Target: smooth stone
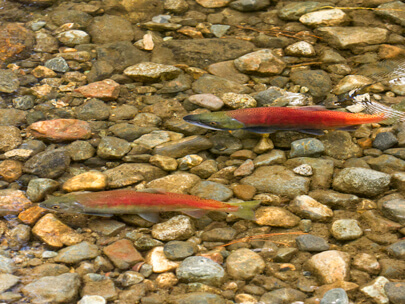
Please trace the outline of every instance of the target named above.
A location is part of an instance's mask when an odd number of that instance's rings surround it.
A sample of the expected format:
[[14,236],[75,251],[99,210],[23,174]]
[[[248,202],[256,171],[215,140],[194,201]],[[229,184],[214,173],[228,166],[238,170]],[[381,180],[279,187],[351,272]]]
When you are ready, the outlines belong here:
[[208,74],[204,74],[195,81],[194,81],[192,85],[192,89],[195,93],[200,94],[209,94],[209,93],[217,95],[221,95],[225,93],[231,92],[239,94],[251,93],[251,89],[244,86],[238,82],[222,77],[217,76]]
[[86,141],[76,140],[67,146],[66,149],[68,152],[70,156],[73,161],[83,161],[93,157],[96,151],[94,147],[88,142]]
[[24,165],[23,170],[28,173],[36,175],[43,178],[54,178],[58,177],[64,173],[68,167],[70,163],[70,158],[67,152],[63,150],[52,150],[39,153],[29,159]]
[[179,266],[176,270],[176,275],[179,280],[187,283],[198,282],[203,283],[208,285],[219,286],[224,281],[225,277],[225,271],[219,264],[208,258],[199,256],[193,256],[185,259]]
[[315,97],[324,97],[329,93],[332,88],[332,82],[330,78],[329,74],[322,70],[299,70],[291,73],[290,77],[293,82],[298,85],[307,87],[311,95]]
[[101,234],[105,236],[114,236],[116,235],[124,229],[125,229],[126,225],[122,222],[110,219],[98,219],[88,222],[88,227],[93,231],[97,233]]
[[171,260],[182,260],[196,253],[196,246],[191,243],[192,242],[178,241],[170,241],[164,245],[164,247],[163,251],[166,257]]
[[173,304],[189,304],[193,303],[206,304],[225,304],[226,302],[224,298],[223,298],[219,295],[214,293],[204,292],[190,292],[192,293],[181,294],[183,295],[178,295],[173,298]]
[[371,158],[367,159],[367,163],[369,164],[371,168],[375,170],[380,171],[387,173],[394,173],[398,171],[404,171],[405,169],[405,161],[397,158],[391,155],[386,155],[384,154],[375,158]]
[[286,55],[294,56],[299,57],[311,57],[316,56],[316,52],[313,46],[307,42],[303,41],[300,41],[290,45],[285,49]]
[[256,253],[246,248],[241,248],[231,253],[228,257],[226,261],[226,269],[228,274],[232,277],[237,280],[248,280],[259,274],[264,271],[265,265],[264,261],[262,257]]
[[130,143],[123,139],[118,138],[110,136],[107,136],[102,138],[98,146],[97,151],[97,155],[102,158],[107,159],[119,159],[123,157],[125,155],[131,150],[131,146]]
[[271,226],[278,227],[291,228],[298,225],[301,219],[283,208],[277,207],[259,207],[255,212],[256,223],[259,225]]
[[193,224],[188,216],[182,215],[177,216],[173,217],[167,221],[162,223],[155,224],[152,229],[152,237],[162,241],[185,240],[194,235],[195,229]]
[[152,180],[152,181],[146,184],[147,188],[163,189],[168,192],[181,193],[187,194],[195,185],[201,181],[201,180],[197,175],[188,173],[176,173]]
[[106,304],[107,302],[105,298],[101,296],[97,295],[84,295],[78,302],[78,304]]
[[177,140],[175,140],[159,145],[154,148],[154,154],[158,154],[175,158],[179,158],[185,156],[189,154],[195,154],[203,150],[210,149],[213,144],[210,140],[202,136],[198,135],[194,135]]
[[328,250],[330,246],[326,240],[320,237],[314,235],[309,234],[305,235],[297,236],[295,240],[299,250],[304,251],[317,252],[324,251]]
[[232,81],[242,84],[246,83],[250,80],[249,76],[238,71],[234,65],[233,59],[228,61],[225,61],[211,64],[208,68],[209,73],[219,77],[225,78]]
[[10,70],[0,69],[0,92],[8,93],[12,93],[18,89],[20,84],[20,83],[15,72],[14,72]]
[[246,12],[262,10],[270,5],[270,0],[237,0],[230,3],[230,7],[239,11]]
[[300,17],[299,21],[304,24],[311,27],[318,27],[329,26],[327,27],[344,25],[350,21],[350,17],[341,9],[327,9],[305,14]]
[[6,152],[14,149],[18,147],[22,142],[22,138],[20,134],[20,130],[16,127],[12,126],[0,126],[0,152]]
[[259,155],[253,160],[255,167],[264,166],[279,165],[283,164],[286,160],[286,156],[284,151],[275,149],[274,148],[271,152]]
[[65,59],[61,57],[53,57],[55,58],[50,59],[45,62],[44,66],[56,72],[58,72],[65,73],[69,71],[69,66]]
[[260,297],[260,302],[267,303],[290,303],[299,302],[297,303],[304,301],[306,298],[306,294],[298,290],[290,288],[282,288],[274,290],[273,290],[264,294]]
[[394,200],[390,200],[383,203],[382,206],[381,210],[384,216],[403,225],[404,223],[405,225],[405,200],[403,199],[392,199]]
[[335,250],[329,250],[314,255],[308,260],[307,264],[309,268],[313,270],[316,275],[318,276],[322,283],[326,284],[330,284],[339,281],[344,281],[348,278],[349,274],[349,268],[350,256],[348,253]]
[[58,262],[70,264],[74,264],[79,262],[83,260],[87,260],[95,258],[99,255],[99,251],[97,246],[93,244],[86,242],[81,242],[81,243],[67,247],[59,251],[57,256],[55,257],[55,261]]
[[380,265],[376,257],[373,255],[366,253],[360,253],[353,257],[352,266],[357,269],[364,271],[370,274],[374,274],[375,275],[379,273],[381,269]]
[[121,239],[103,248],[104,254],[112,261],[114,265],[120,269],[127,269],[139,262],[143,261],[142,255],[136,250],[131,241],[125,239]]
[[210,137],[210,140],[213,144],[213,146],[210,150],[211,153],[222,155],[230,155],[235,152],[239,150],[243,147],[241,141],[230,134],[224,133],[217,133]]
[[326,292],[322,298],[320,302],[320,304],[329,304],[333,303],[338,304],[349,304],[349,299],[344,289],[340,288],[335,288]]
[[0,293],[2,293],[11,288],[15,285],[20,281],[20,278],[17,276],[9,274],[5,273],[7,274],[0,274]]
[[131,22],[124,18],[120,16],[112,15],[106,15],[98,16],[93,18],[91,23],[87,27],[87,31],[92,38],[92,42],[96,44],[110,43],[114,42],[123,41],[129,41],[133,40],[134,36],[134,31],[132,27]]
[[373,142],[373,147],[383,151],[387,149],[391,148],[397,144],[398,142],[398,140],[393,133],[389,132],[382,132],[377,134]]
[[389,302],[389,300],[386,294],[385,295],[384,287],[388,282],[389,284],[389,280],[383,276],[380,276],[375,279],[366,285],[361,288],[360,287],[360,292],[371,298],[376,302],[380,304],[390,303]]
[[320,140],[313,138],[306,138],[308,139],[304,139],[293,141],[291,144],[290,158],[299,157],[309,157],[313,156],[315,157],[320,156],[325,149],[323,144]]
[[[25,124],[27,115],[26,111],[19,110],[15,109],[0,109],[0,126],[19,126],[23,124]],[[1,134],[5,134],[2,131]]]
[[211,199],[219,201],[226,201],[232,197],[233,195],[233,191],[227,187],[222,184],[210,181],[202,181],[198,183],[190,190],[190,194],[206,199]]
[[326,205],[334,209],[342,209],[340,208],[346,209],[352,206],[360,201],[360,198],[354,195],[348,194],[339,193],[331,190],[326,190],[316,189],[318,190],[311,191],[308,195],[321,203]]
[[199,94],[191,95],[188,99],[190,102],[198,106],[206,108],[210,110],[215,111],[221,109],[224,104],[224,102],[218,97],[216,95],[207,93],[208,94]]
[[309,196],[307,195],[302,195],[295,197],[293,201],[289,204],[289,210],[298,215],[302,218],[308,218],[314,221],[326,221],[330,220],[333,216],[333,211],[328,207],[318,202]]
[[334,238],[344,241],[357,239],[363,235],[363,231],[359,225],[358,221],[353,219],[342,219],[334,221],[331,227],[331,232]]
[[387,247],[387,252],[392,256],[398,259],[400,259],[405,260],[405,241],[399,241]]
[[309,1],[305,1],[307,2],[295,2],[289,3],[285,5],[277,12],[279,17],[284,20],[293,20],[297,21],[303,15],[309,13],[313,11],[317,11],[321,8],[330,4],[326,2]]
[[175,78],[182,72],[179,68],[169,65],[162,64],[151,62],[143,62],[129,67],[124,70],[124,75],[125,75],[137,81],[146,82],[156,82],[164,80],[170,80]]
[[251,108],[256,107],[257,103],[255,99],[251,96],[247,94],[239,94],[230,92],[228,93],[222,94],[221,98],[226,106],[230,107],[232,109],[236,109]]
[[242,73],[252,74],[258,74],[263,76],[267,76],[281,74],[285,67],[286,67],[286,63],[278,56],[273,53],[271,49],[263,49],[258,51],[246,54],[234,60],[235,67]]
[[154,273],[163,273],[167,272],[172,271],[178,268],[179,264],[179,262],[169,260],[165,255],[164,252],[164,248],[163,246],[159,246],[150,250],[145,257],[145,262],[150,265],[151,265]]
[[387,282],[384,286],[384,290],[390,302],[390,303],[397,304],[401,304],[405,303],[405,282]]
[[202,241],[215,242],[217,241],[222,242],[228,242],[234,240],[237,234],[236,230],[230,227],[225,227],[227,228],[215,228],[211,230],[203,232],[201,236]]
[[90,171],[75,176],[69,179],[64,183],[62,187],[64,191],[68,192],[79,191],[91,191],[104,190],[107,185],[107,176],[101,172],[95,171]]
[[90,37],[85,31],[79,30],[68,30],[57,35],[58,40],[63,44],[72,47],[79,44],[86,44],[90,42]]

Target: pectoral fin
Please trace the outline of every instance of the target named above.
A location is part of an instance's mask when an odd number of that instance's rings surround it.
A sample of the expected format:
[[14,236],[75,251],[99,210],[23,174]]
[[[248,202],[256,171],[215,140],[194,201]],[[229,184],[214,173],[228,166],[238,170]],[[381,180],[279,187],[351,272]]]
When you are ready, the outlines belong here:
[[153,213],[155,212],[148,213],[144,212],[146,213],[138,213],[139,216],[147,221],[154,223],[158,223],[160,220],[159,213]]
[[206,214],[208,212],[205,210],[198,209],[196,210],[185,210],[181,212],[183,213],[190,216],[194,218],[200,218]]

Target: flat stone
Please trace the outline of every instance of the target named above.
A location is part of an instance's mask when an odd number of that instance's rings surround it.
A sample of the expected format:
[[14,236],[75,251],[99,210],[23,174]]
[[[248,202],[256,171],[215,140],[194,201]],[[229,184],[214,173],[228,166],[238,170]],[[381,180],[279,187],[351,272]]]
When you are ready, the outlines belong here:
[[19,59],[24,59],[29,57],[32,52],[33,47],[35,43],[35,38],[34,32],[25,27],[21,24],[17,22],[10,22],[5,24],[0,27],[0,42],[1,40],[0,49],[0,61],[7,63],[9,63]]
[[211,199],[219,201],[226,201],[232,197],[233,193],[234,192],[227,187],[219,183],[218,183],[211,181],[202,181],[198,183],[190,190],[190,194],[206,199]]
[[112,279],[106,276],[98,274],[93,273],[89,273],[84,276],[85,283],[81,291],[81,296],[90,295],[98,295],[109,301],[117,299],[118,294],[114,283]]
[[68,167],[70,163],[70,159],[69,155],[66,151],[62,150],[52,150],[39,153],[30,158],[24,165],[23,170],[28,173],[36,175],[43,178],[54,178],[58,177],[63,174]]
[[69,179],[64,183],[62,187],[64,191],[68,192],[81,191],[93,191],[102,190],[106,188],[107,184],[107,176],[101,172],[95,171],[90,171],[75,176]]
[[306,294],[298,290],[290,288],[281,288],[266,293],[261,296],[260,298],[260,302],[269,303],[282,303],[284,300],[286,304],[287,303],[301,302],[305,300],[306,296]]
[[92,42],[96,44],[110,43],[120,41],[129,41],[133,40],[134,36],[134,32],[132,28],[131,22],[121,16],[111,15],[105,14],[107,15],[98,16],[92,19],[92,22],[87,26],[87,31],[92,38]]
[[320,304],[338,303],[341,304],[349,304],[349,299],[344,289],[340,288],[335,288],[326,292],[322,298]]
[[244,73],[254,73],[265,76],[281,74],[286,66],[285,62],[271,51],[270,49],[263,49],[258,51],[246,54],[234,60],[235,67],[241,72]]
[[309,13],[313,11],[317,11],[321,8],[328,5],[328,3],[324,2],[311,1],[307,1],[305,2],[293,2],[283,6],[278,12],[278,16],[282,19],[287,20],[295,20],[295,21],[299,20],[300,16]]
[[403,199],[392,199],[394,200],[390,200],[383,203],[382,206],[381,210],[382,210],[384,216],[403,225],[404,223],[405,225],[405,200]]
[[59,188],[60,183],[56,181],[48,178],[37,178],[29,181],[26,192],[27,195],[32,202],[38,202],[44,199],[47,194],[51,194],[52,193]]
[[306,138],[308,139],[304,139],[293,141],[291,144],[290,158],[299,157],[303,157],[320,156],[324,150],[324,146],[322,142],[320,140],[313,138]]
[[231,92],[239,94],[251,93],[251,89],[245,86],[244,86],[237,82],[230,80],[226,78],[208,74],[204,74],[195,81],[194,81],[192,85],[192,89],[195,93],[202,94],[206,94],[210,93],[213,94],[220,95]]
[[293,227],[299,224],[300,218],[288,211],[283,208],[277,207],[259,207],[255,213],[256,223],[260,225],[289,228]]
[[225,299],[218,295],[214,293],[204,292],[190,292],[190,293],[178,295],[174,297],[173,298],[173,304],[189,304],[193,303],[210,304],[224,304],[226,303]]
[[320,279],[324,284],[329,284],[333,283],[337,281],[344,281],[348,278],[349,274],[349,265],[350,257],[348,253],[342,252],[335,250],[328,250],[330,251],[325,251],[312,256],[308,261],[308,265]]
[[90,126],[87,122],[75,119],[57,119],[53,120],[41,121],[31,124],[28,128],[28,132],[36,138],[41,139],[45,139],[58,142],[59,141],[71,141],[81,139],[87,139],[91,137],[91,130]]
[[189,154],[195,154],[203,150],[210,149],[213,145],[210,140],[202,136],[198,135],[195,135],[172,141],[162,144],[154,148],[154,154],[158,154],[175,158],[183,157]]
[[159,178],[153,180],[146,184],[147,188],[164,189],[168,192],[178,193],[182,193],[187,194],[195,185],[201,181],[201,180],[197,175],[188,173],[177,173],[173,174]]
[[308,26],[313,27],[330,27],[344,25],[350,22],[350,18],[345,12],[340,9],[326,9],[321,11],[312,12],[302,15],[299,19],[300,22]]
[[265,266],[264,260],[261,256],[254,252],[246,248],[241,248],[231,253],[228,257],[226,261],[226,269],[228,274],[232,277],[237,280],[248,280],[259,274],[264,270]]
[[59,251],[57,256],[55,258],[55,262],[58,262],[70,264],[74,264],[79,262],[83,260],[87,260],[95,258],[99,255],[99,251],[97,246],[85,241],[78,244],[67,247]]
[[384,286],[384,290],[390,302],[390,303],[397,304],[401,304],[405,302],[405,292],[404,294],[405,286],[405,282],[387,282]]
[[330,78],[329,74],[322,70],[299,70],[291,73],[290,77],[292,81],[296,84],[307,87],[311,95],[315,97],[324,97],[329,93],[332,88],[332,82]]
[[0,274],[0,292],[2,293],[9,289],[15,285],[20,281],[20,278],[17,276],[5,273],[6,274]]
[[0,69],[0,92],[9,93],[15,92],[18,88],[20,84],[16,74],[12,71],[10,70]]
[[163,251],[166,257],[171,260],[182,260],[186,258],[195,254],[197,250],[196,246],[190,242],[182,241],[170,241],[164,245],[164,247]]
[[31,202],[25,195],[21,190],[5,189],[0,191],[0,215],[5,216],[5,215],[16,214],[32,206]]
[[120,269],[127,269],[139,262],[143,261],[143,258],[139,252],[135,248],[132,244],[132,242],[126,239],[122,239],[115,242],[103,248],[104,253],[114,264],[114,265]]
[[392,256],[398,259],[400,259],[405,260],[405,241],[399,241],[391,245],[387,248],[387,252]]
[[249,80],[249,76],[246,75],[238,71],[235,67],[233,60],[229,60],[229,61],[220,62],[211,64],[208,68],[209,73],[213,75],[227,79],[241,84],[247,83]]
[[123,223],[119,221],[108,219],[98,219],[96,220],[90,221],[88,225],[90,229],[92,229],[94,232],[99,233],[106,236],[114,236],[116,235],[126,227],[127,226]]
[[330,220],[333,216],[333,211],[328,207],[318,202],[309,196],[307,195],[302,195],[295,197],[293,201],[289,204],[289,210],[298,215],[302,218],[308,218],[314,221],[326,221]]
[[318,190],[311,191],[308,195],[321,203],[326,205],[334,209],[347,209],[352,206],[356,204],[360,201],[360,198],[354,195],[348,194],[340,193],[330,190],[326,190],[316,189]]
[[309,234],[305,235],[297,236],[295,240],[299,250],[304,251],[317,252],[324,251],[328,250],[330,246],[326,240],[320,237],[314,235]]
[[338,240],[353,240],[358,238],[362,236],[363,235],[363,231],[356,220],[352,219],[342,219],[334,221],[331,227],[331,232],[333,236],[334,237]]
[[16,148],[22,143],[22,138],[20,134],[20,130],[16,127],[12,126],[0,126],[0,152],[6,152]]
[[[27,114],[25,111],[14,109],[0,109],[0,126],[19,126],[25,123]],[[1,134],[5,134],[2,131]]]
[[209,285],[218,286],[224,281],[225,277],[225,271],[219,264],[208,258],[199,256],[193,256],[185,259],[179,266],[176,270],[176,275],[179,280],[187,283],[198,282]]
[[81,94],[87,98],[98,98],[104,100],[115,100],[118,98],[120,90],[120,85],[112,79],[107,79],[100,81],[91,83],[85,86],[78,87],[75,91]]
[[131,148],[130,143],[123,139],[118,138],[110,136],[107,136],[102,138],[98,146],[97,151],[97,155],[102,158],[109,159],[117,159],[121,158],[130,151]]
[[85,31],[79,30],[69,30],[61,33],[60,33],[56,36],[61,43],[66,45],[72,47],[79,44],[85,44],[89,43],[91,38],[90,37]]
[[194,225],[192,223],[189,217],[182,215],[173,217],[166,222],[155,224],[152,229],[152,237],[162,241],[184,240],[194,235],[195,231]]
[[151,62],[144,62],[129,67],[124,70],[124,74],[129,77],[137,81],[146,82],[156,82],[165,80],[169,80],[173,79],[178,76],[182,72],[179,68],[169,65],[162,64]]

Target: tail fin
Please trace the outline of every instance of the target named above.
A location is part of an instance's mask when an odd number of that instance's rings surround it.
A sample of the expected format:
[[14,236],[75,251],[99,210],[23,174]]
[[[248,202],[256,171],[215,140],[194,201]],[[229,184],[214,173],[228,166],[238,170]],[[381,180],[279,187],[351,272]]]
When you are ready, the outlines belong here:
[[362,104],[365,108],[365,112],[369,113],[370,114],[378,114],[383,113],[385,119],[381,122],[389,124],[395,123],[399,121],[401,122],[405,121],[405,112],[401,111],[395,109],[377,102],[373,101],[368,101],[366,102],[362,102]]
[[256,201],[249,201],[238,203],[230,203],[228,202],[227,204],[239,207],[237,211],[233,212],[229,212],[241,218],[251,220],[255,220],[255,216],[254,211],[253,209],[260,205],[260,201],[254,200]]

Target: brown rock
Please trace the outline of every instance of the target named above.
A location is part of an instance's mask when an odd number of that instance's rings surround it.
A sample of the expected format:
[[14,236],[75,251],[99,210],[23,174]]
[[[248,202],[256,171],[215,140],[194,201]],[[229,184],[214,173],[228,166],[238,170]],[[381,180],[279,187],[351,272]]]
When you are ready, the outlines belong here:
[[47,214],[41,218],[32,229],[32,233],[48,245],[54,247],[61,247],[67,244],[67,246],[76,244],[82,241],[83,237],[77,233],[71,228],[63,223],[52,214]]
[[177,173],[179,174],[174,174],[163,177],[153,180],[147,184],[148,189],[149,188],[164,189],[168,192],[183,193],[187,194],[190,189],[196,184],[202,180],[196,175],[188,173]]
[[232,0],[196,0],[197,3],[206,8],[213,8],[224,7],[228,5],[231,1]]
[[138,262],[144,261],[141,254],[136,250],[131,241],[125,239],[117,241],[103,249],[104,254],[114,263],[114,265],[120,269],[127,269]]
[[69,141],[81,139],[86,139],[90,138],[91,134],[91,130],[90,126],[87,122],[75,119],[56,119],[54,120],[42,121],[36,122],[32,124],[28,127],[28,132],[36,138],[43,139],[47,139],[53,141]]
[[88,85],[77,88],[75,91],[81,94],[86,97],[91,98],[98,98],[104,100],[114,100],[118,98],[120,90],[120,85],[113,80],[109,79],[105,79],[105,80],[92,83]]
[[250,79],[249,76],[239,72],[235,67],[233,60],[229,60],[229,61],[220,62],[212,64],[208,67],[208,71],[212,74],[216,76],[222,77],[229,80],[234,81],[241,84],[247,83]]
[[[13,149],[17,147],[22,143],[22,139],[20,134],[20,130],[16,127],[12,126],[0,126],[0,152],[6,152]],[[0,110],[0,115],[6,115],[9,113],[1,113],[1,111]]]
[[301,219],[283,208],[277,207],[261,207],[255,211],[255,215],[256,219],[256,223],[260,225],[264,225],[289,228],[297,226],[300,220]]
[[243,200],[251,200],[256,193],[256,189],[254,186],[248,185],[242,185],[238,184],[240,185],[235,185],[232,189],[236,197]]
[[18,161],[12,160],[4,160],[0,165],[0,175],[4,180],[8,182],[12,182],[18,179],[22,174],[22,163]]
[[319,277],[322,283],[326,284],[330,284],[339,281],[344,281],[348,278],[349,274],[349,268],[350,256],[348,253],[335,250],[328,250],[315,255],[308,261],[308,265]]
[[23,192],[19,190],[6,189],[4,190],[0,190],[0,214],[1,216],[18,213],[19,212],[32,206],[32,204],[30,200],[25,196]]
[[381,44],[383,45],[380,45],[378,54],[381,59],[394,59],[400,56],[401,56],[405,55],[405,50],[402,48],[396,46],[385,44]]
[[21,212],[18,216],[19,220],[25,224],[30,225],[31,225],[37,222],[38,219],[42,217],[47,211],[47,210],[36,205],[36,206],[31,207]]
[[8,23],[0,27],[0,64],[11,62],[17,59],[25,58],[29,56],[34,45],[34,41],[35,41],[33,32],[29,30],[22,25],[18,23]]
[[79,191],[83,191],[100,190],[104,189],[107,185],[107,176],[101,172],[95,171],[91,171],[80,174],[69,179],[63,184],[63,190],[68,192]]

